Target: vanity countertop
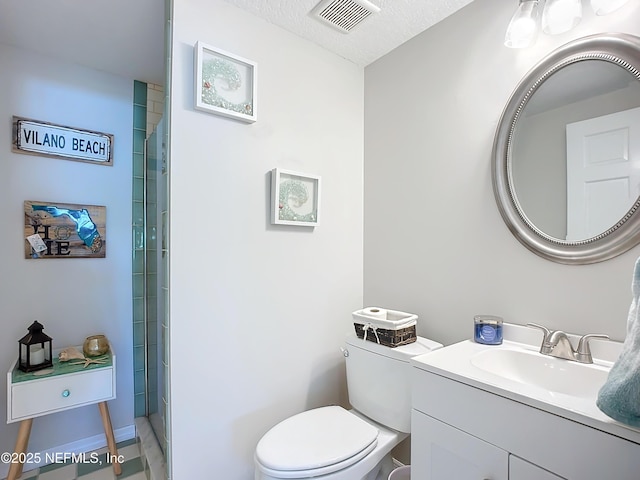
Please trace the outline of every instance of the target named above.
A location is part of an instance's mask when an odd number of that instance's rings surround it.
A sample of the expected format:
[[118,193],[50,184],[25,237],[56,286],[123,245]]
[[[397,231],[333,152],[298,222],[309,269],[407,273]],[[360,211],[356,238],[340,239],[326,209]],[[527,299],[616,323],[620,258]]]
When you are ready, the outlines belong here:
[[[606,379],[608,372],[621,351],[622,343],[592,339],[591,344],[594,363],[590,366],[539,354],[542,332],[520,325],[504,323],[504,342],[497,346],[479,344],[471,340],[466,340],[414,358],[410,361],[414,367],[519,402],[640,444],[640,430],[615,421],[599,410],[595,403],[598,391]],[[522,369],[515,369],[510,365],[505,365],[505,359],[522,359],[540,366],[538,374],[541,383],[529,382],[525,375],[521,377]],[[486,369],[487,358],[496,365],[496,369]],[[576,346],[578,336],[568,335]],[[553,386],[553,377],[560,379]]]

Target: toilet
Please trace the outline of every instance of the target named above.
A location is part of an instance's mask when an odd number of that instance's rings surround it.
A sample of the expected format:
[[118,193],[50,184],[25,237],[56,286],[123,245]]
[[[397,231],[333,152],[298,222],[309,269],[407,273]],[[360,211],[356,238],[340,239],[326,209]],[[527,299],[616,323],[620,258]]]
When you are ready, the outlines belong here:
[[257,444],[254,457],[255,465],[255,480],[309,479],[324,480],[385,480],[394,467],[391,457],[391,450],[409,435],[411,420],[411,358],[441,348],[442,344],[420,337],[413,343],[392,348],[361,339],[353,334],[347,337],[344,351],[349,399],[352,409],[348,410],[338,406],[327,406],[303,412],[284,420],[270,429]]

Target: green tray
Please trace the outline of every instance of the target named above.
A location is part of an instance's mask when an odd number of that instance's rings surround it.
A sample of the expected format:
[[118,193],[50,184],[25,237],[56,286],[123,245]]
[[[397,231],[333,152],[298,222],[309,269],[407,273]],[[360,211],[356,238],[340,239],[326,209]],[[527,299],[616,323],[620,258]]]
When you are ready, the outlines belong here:
[[113,365],[112,353],[109,352],[104,355],[91,358],[103,360],[106,362],[99,364],[92,363],[84,368],[84,363],[78,364],[75,363],[83,361],[78,359],[62,362],[55,355],[53,361],[53,366],[49,368],[31,372],[24,372],[19,370],[17,361],[12,373],[12,383],[16,383],[50,377],[72,373],[85,371],[100,368],[108,367]]

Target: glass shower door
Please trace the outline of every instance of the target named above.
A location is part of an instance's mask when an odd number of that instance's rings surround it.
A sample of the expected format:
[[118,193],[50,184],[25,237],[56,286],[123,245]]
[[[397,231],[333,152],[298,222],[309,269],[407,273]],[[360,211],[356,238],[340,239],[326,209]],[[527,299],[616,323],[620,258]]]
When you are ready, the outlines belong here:
[[166,387],[167,357],[165,353],[165,340],[167,329],[167,318],[166,300],[168,296],[166,228],[167,216],[167,183],[166,150],[164,146],[164,123],[162,119],[156,128],[146,141],[145,156],[145,261],[145,299],[146,407],[146,414],[161,447],[166,455],[166,422],[167,402]]

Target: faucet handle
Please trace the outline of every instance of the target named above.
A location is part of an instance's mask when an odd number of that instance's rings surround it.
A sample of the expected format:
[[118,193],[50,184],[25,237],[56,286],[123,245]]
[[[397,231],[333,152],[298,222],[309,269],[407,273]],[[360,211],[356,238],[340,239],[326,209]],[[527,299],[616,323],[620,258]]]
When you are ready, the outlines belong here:
[[544,354],[548,354],[551,348],[549,340],[552,333],[547,327],[534,323],[527,323],[526,326],[530,327],[537,328],[543,331],[543,340],[540,349],[540,353]]
[[590,339],[594,338],[609,339],[610,337],[604,334],[586,334],[580,338],[576,352],[576,361],[583,363],[593,363],[592,355],[590,350],[589,341]]
[[547,340],[547,339],[551,333],[551,332],[547,327],[534,323],[527,323],[526,326],[541,329],[544,333],[544,339]]

